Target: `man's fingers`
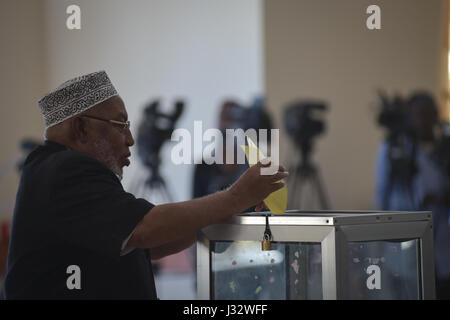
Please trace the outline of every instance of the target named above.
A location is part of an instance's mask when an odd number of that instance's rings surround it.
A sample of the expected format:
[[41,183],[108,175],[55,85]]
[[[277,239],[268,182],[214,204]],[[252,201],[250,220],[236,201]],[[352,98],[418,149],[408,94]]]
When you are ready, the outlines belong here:
[[281,180],[288,177],[289,175],[289,173],[285,171],[286,172],[277,172],[276,174],[269,176],[269,180],[274,182],[280,180]]
[[259,203],[257,206],[256,204],[255,211],[257,211],[258,212],[264,210],[269,210],[269,208],[264,204],[266,203],[263,202]]
[[271,164],[271,159],[269,158],[265,158],[263,159],[258,162],[258,166],[261,167],[269,167]]
[[282,182],[277,182],[279,183],[275,183],[271,184],[271,193],[272,193],[284,187],[285,184]]
[[286,172],[286,168],[284,166],[280,165],[277,167],[276,166],[272,167],[271,167],[272,163],[270,159],[271,158],[266,158],[257,163],[258,167],[267,168],[269,167],[272,169],[263,175],[269,176],[274,174],[278,172]]
[[257,206],[262,209],[268,209],[268,207],[264,204],[266,203],[262,202],[257,205]]

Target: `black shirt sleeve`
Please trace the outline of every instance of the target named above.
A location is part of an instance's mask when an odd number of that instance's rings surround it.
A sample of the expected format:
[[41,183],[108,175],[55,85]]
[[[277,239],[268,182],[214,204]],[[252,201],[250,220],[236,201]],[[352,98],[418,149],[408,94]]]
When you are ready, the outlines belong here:
[[50,229],[55,237],[55,241],[60,241],[114,258],[119,258],[123,241],[127,238],[142,219],[151,209],[153,205],[143,199],[136,199],[132,194],[125,192],[120,182],[112,171],[95,159],[74,151],[66,151],[55,164],[52,188],[51,202],[54,204],[49,213],[49,221],[53,221]]

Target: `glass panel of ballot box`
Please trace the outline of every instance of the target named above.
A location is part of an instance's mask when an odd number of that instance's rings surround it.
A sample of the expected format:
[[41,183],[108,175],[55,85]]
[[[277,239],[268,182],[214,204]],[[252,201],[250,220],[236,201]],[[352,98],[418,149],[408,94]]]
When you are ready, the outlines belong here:
[[[340,212],[322,211],[311,212],[289,211],[283,215],[271,215],[267,213],[255,213],[238,215],[222,223],[207,227],[200,232],[197,244],[197,282],[199,299],[237,300],[294,300],[349,299],[374,300],[379,299],[435,299],[432,217],[430,212]],[[268,227],[272,235],[270,243],[263,246],[264,234]]]

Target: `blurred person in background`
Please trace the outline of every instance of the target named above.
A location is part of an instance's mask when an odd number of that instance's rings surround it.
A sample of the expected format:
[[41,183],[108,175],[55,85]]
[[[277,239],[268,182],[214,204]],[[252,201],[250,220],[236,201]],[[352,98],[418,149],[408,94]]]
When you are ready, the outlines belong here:
[[[209,165],[203,160],[201,164],[195,165],[194,174],[193,198],[204,196],[225,189],[235,182],[240,175],[246,170],[246,164],[237,164],[237,153],[240,152],[239,147],[235,143],[231,146],[227,146],[225,142],[223,146],[223,164],[214,163]],[[231,129],[242,128],[243,126],[242,122],[245,109],[237,104],[236,102],[229,100],[223,103],[220,111],[219,120],[219,129],[224,137],[226,137],[226,129]],[[225,160],[226,160],[227,149],[234,148],[234,160],[232,164],[227,164]]]
[[[248,164],[238,164],[238,154],[243,152],[235,136],[234,143],[230,146],[225,143],[223,145],[223,164],[214,163],[209,165],[204,162],[195,166],[193,184],[193,198],[204,196],[227,188],[236,181],[239,177],[247,168]],[[249,129],[255,129],[258,134],[258,129],[266,129],[268,133],[267,137],[270,142],[270,129],[272,129],[272,125],[270,117],[264,109],[264,100],[258,97],[250,107],[244,107],[240,105],[235,101],[231,100],[224,101],[220,109],[218,128],[225,139],[227,129],[242,129],[244,132]],[[226,163],[226,157],[229,152],[233,152],[234,158],[233,163]],[[266,150],[270,150],[270,145],[268,145]],[[261,141],[258,143],[266,143]]]
[[385,139],[378,152],[377,167],[376,205],[378,209],[397,211],[432,211],[433,215],[436,282],[437,299],[450,299],[450,230],[449,225],[450,199],[449,146],[448,139],[443,133],[439,119],[438,108],[432,96],[425,92],[416,92],[406,101],[404,134],[398,135],[396,139]]

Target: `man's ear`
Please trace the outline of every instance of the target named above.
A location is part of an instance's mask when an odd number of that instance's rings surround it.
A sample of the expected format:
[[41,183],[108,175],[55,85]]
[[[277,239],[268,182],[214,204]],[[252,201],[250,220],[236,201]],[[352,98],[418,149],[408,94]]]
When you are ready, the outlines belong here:
[[71,120],[71,131],[72,137],[75,142],[79,142],[83,144],[87,143],[88,141],[88,134],[86,126],[86,122],[81,117],[77,117]]

